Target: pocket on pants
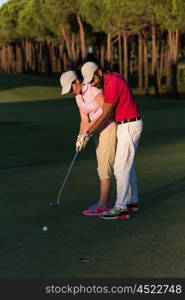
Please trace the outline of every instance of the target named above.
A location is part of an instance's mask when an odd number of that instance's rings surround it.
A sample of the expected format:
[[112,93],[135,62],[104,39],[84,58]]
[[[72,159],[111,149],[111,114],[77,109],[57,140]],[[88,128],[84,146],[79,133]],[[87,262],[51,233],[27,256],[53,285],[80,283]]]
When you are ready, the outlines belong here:
[[132,122],[128,123],[128,131],[131,138],[133,142],[135,148],[137,148],[137,145],[138,147],[140,137],[143,130],[143,122],[141,121],[134,121],[136,122]]

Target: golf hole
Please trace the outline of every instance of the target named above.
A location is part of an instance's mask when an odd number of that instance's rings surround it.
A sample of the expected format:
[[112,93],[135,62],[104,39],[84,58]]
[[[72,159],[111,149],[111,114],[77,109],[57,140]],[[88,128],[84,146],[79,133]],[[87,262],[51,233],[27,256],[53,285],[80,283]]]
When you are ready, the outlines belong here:
[[80,261],[83,262],[90,262],[94,261],[94,259],[90,257],[84,257],[80,258]]

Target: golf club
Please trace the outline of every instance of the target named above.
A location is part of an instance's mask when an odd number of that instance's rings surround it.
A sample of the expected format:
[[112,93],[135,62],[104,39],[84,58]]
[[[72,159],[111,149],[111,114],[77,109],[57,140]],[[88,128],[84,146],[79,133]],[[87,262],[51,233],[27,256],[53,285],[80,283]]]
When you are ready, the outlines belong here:
[[79,152],[80,151],[76,151],[76,152],[71,163],[65,178],[63,182],[60,190],[58,196],[57,203],[50,203],[49,205],[50,207],[54,207],[55,208],[60,207],[60,197],[63,190],[65,184],[72,168],[77,156]]

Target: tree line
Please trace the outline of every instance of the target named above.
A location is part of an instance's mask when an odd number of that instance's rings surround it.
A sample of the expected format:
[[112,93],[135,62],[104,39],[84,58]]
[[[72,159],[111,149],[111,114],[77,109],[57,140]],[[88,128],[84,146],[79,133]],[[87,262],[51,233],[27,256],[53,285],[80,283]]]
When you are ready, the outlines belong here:
[[10,0],[0,8],[0,72],[43,73],[60,73],[68,69],[76,67],[79,63],[88,59],[93,59],[103,66],[120,72],[128,80],[132,75],[138,78],[137,84],[140,92],[149,93],[149,86],[153,86],[155,95],[158,96],[164,82],[166,91],[178,98],[178,91],[177,68],[181,52],[183,52],[183,38],[185,27],[185,0],[179,0],[74,0]]

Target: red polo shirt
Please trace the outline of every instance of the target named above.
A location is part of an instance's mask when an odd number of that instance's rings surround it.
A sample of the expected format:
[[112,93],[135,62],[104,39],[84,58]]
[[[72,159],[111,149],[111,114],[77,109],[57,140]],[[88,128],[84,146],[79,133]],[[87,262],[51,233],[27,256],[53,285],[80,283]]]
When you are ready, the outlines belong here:
[[113,72],[109,72],[109,70],[106,74],[104,82],[104,102],[107,103],[112,103],[112,104],[116,103],[115,112],[115,118],[116,122],[123,121],[123,120],[132,119],[140,116],[139,110],[138,109],[136,103],[135,97],[133,96],[126,80],[122,78],[120,74]]

